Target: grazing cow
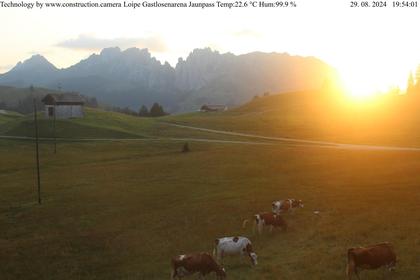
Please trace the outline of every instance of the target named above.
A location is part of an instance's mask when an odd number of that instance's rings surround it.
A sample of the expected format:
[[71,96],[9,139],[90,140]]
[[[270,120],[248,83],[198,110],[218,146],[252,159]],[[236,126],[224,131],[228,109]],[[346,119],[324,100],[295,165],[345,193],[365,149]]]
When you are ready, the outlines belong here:
[[261,234],[264,226],[270,226],[270,231],[271,233],[274,227],[279,227],[286,231],[287,229],[287,224],[285,220],[280,215],[268,212],[258,214],[254,215],[255,219],[254,227],[254,231],[256,226],[257,227],[258,233]]
[[279,214],[283,212],[294,212],[295,209],[304,207],[302,200],[291,199],[288,199],[284,200],[274,201],[272,204],[272,212],[276,214]]
[[253,250],[252,245],[249,239],[245,237],[240,237],[234,236],[236,237],[228,237],[220,238],[215,240],[215,246],[213,252],[219,262],[222,262],[224,256],[229,255],[239,255],[242,259],[246,254],[250,258],[252,265],[257,265],[257,254]]
[[192,274],[199,273],[200,280],[204,278],[204,276],[212,272],[215,272],[217,276],[217,279],[225,279],[226,275],[224,268],[219,265],[209,253],[192,253],[194,254],[180,255],[172,258],[171,265],[172,266],[171,279],[181,278]]
[[347,273],[348,279],[352,279],[351,278],[354,272],[356,275],[359,280],[358,269],[376,269],[385,266],[390,270],[395,268],[396,263],[396,255],[393,248],[391,244],[386,242],[366,247],[352,248],[348,249],[348,256]]

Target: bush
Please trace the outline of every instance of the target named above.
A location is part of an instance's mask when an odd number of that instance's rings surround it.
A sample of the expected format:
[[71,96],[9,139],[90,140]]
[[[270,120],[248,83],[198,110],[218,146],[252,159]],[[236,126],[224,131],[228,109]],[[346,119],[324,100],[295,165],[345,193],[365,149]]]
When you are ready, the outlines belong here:
[[147,117],[149,116],[149,112],[148,108],[144,105],[140,108],[138,116],[139,115],[141,117]]
[[188,142],[187,142],[185,143],[184,144],[182,150],[183,153],[190,152],[190,150]]

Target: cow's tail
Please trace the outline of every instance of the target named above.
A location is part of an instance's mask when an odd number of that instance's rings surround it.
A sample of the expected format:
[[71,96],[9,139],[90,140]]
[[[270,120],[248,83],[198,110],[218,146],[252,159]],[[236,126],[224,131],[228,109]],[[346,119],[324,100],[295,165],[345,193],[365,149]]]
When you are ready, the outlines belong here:
[[248,219],[245,219],[242,224],[242,228],[245,229],[247,224],[249,221]]
[[176,271],[174,262],[172,259],[171,266],[170,280],[174,280],[175,279],[177,275],[176,276]]
[[260,232],[260,228],[261,224],[260,226],[261,222],[260,216],[261,215],[257,214],[255,216],[254,214],[254,219],[253,234],[254,232],[254,235],[257,230],[259,234]]
[[219,239],[215,239],[214,244],[215,242],[214,246],[212,254],[213,254],[213,257],[216,257],[218,244],[219,244]]
[[353,274],[356,273],[357,277],[358,276],[357,274],[355,262],[354,256],[353,249],[349,249],[347,253],[347,259],[348,257],[347,264],[346,273],[349,280],[351,280]]

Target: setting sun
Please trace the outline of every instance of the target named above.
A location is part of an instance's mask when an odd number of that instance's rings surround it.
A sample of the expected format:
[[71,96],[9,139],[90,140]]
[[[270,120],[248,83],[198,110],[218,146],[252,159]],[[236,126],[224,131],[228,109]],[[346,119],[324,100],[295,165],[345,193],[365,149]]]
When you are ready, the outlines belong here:
[[408,74],[407,69],[410,69],[410,66],[400,67],[395,67],[384,68],[384,66],[379,64],[375,66],[369,65],[358,65],[354,67],[344,67],[339,70],[340,76],[344,90],[348,93],[349,97],[360,100],[365,100],[380,94],[388,92],[392,89],[396,88],[402,91],[405,90]]

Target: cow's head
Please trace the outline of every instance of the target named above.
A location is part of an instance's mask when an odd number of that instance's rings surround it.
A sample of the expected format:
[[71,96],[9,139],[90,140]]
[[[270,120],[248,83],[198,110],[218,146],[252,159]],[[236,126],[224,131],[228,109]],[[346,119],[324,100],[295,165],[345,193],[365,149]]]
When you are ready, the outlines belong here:
[[304,204],[303,204],[302,200],[298,200],[298,205],[300,208],[304,208]]
[[272,204],[272,212],[275,213],[279,213],[281,205],[281,202],[279,201],[274,201]]
[[258,263],[257,259],[258,257],[256,253],[255,252],[251,252],[249,255],[251,260],[252,265],[257,265]]
[[248,243],[244,249],[242,250],[247,253],[250,258],[252,265],[257,265],[258,261],[257,263],[257,255],[253,250],[251,243]]
[[226,272],[224,268],[220,266],[218,270],[216,271],[217,279],[218,279],[222,280],[226,278]]

